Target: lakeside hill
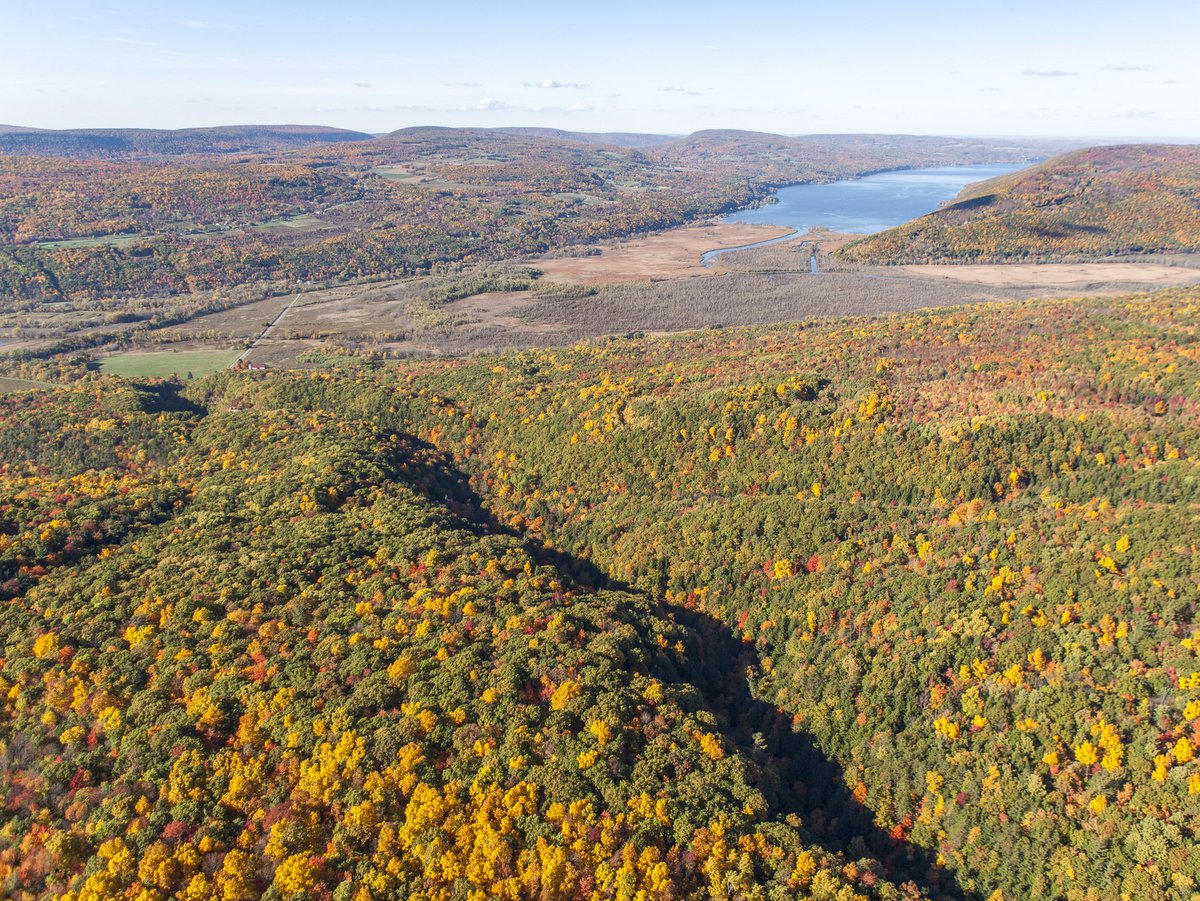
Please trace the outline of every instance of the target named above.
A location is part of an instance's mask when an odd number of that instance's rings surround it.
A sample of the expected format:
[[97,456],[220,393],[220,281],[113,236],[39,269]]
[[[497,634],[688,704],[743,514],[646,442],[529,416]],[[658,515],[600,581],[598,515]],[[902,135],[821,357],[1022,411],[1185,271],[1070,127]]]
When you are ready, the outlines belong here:
[[372,139],[369,134],[322,126],[282,125],[247,125],[171,130],[124,128],[55,130],[0,126],[0,153],[7,154],[88,158],[118,158],[131,156],[217,154],[276,151],[319,144]]
[[[291,131],[199,130],[185,134],[153,133],[146,147],[163,140],[180,152],[98,158],[90,149],[70,157],[0,153],[0,299],[101,299],[131,293],[159,296],[253,284],[280,291],[297,280],[339,283],[424,274],[455,265],[517,259],[556,251],[583,252],[599,241],[679,226],[766,201],[778,185],[856,177],[883,169],[1023,158],[1039,148],[931,137],[847,135],[794,138],[743,132],[707,132],[643,148],[580,139],[576,134],[537,130],[502,130],[420,127],[358,141],[355,133],[321,130]],[[262,151],[215,152],[257,140],[289,144]],[[16,132],[0,136],[0,144],[31,138]],[[186,153],[193,142],[205,152]]]
[[187,385],[125,382],[61,365],[66,387],[0,398],[0,893],[7,897],[385,898],[566,897],[899,899],[1190,899],[1200,878],[1200,634],[1197,630],[1200,517],[1200,289],[1114,299],[1030,302],[583,344],[567,349],[388,366],[347,359],[344,370],[217,374]]
[[1079,260],[1116,255],[1200,250],[1200,147],[1189,145],[1127,145],[1095,148],[1069,153],[1022,171],[969,186],[952,203],[922,218],[846,245],[838,254],[845,260],[866,263],[952,263]]

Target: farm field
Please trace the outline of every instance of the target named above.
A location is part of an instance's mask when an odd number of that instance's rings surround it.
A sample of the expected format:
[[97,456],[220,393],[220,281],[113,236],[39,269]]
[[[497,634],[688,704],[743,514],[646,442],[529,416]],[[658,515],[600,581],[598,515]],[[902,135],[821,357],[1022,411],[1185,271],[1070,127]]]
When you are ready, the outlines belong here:
[[87,249],[106,247],[121,248],[135,245],[140,241],[145,240],[146,236],[121,234],[96,237],[87,237],[41,242],[37,246],[44,249],[53,250],[74,248]]
[[242,351],[234,350],[192,350],[152,352],[138,351],[117,354],[104,358],[100,364],[101,370],[109,374],[130,378],[158,378],[174,375],[181,377],[200,377],[230,366]]
[[935,265],[909,265],[900,267],[903,271],[918,277],[952,280],[990,286],[1035,289],[1057,288],[1080,289],[1101,285],[1110,290],[1118,290],[1121,285],[1136,284],[1141,286],[1178,287],[1200,282],[1200,269],[1155,262],[1106,262],[1102,263],[1034,263]]
[[4,377],[0,376],[0,394],[10,393],[31,390],[35,390],[48,387],[49,383],[34,380]]
[[292,301],[292,294],[282,294],[211,313],[205,313],[165,330],[170,338],[182,337],[187,340],[249,340],[261,334],[267,324],[275,319],[278,315]]

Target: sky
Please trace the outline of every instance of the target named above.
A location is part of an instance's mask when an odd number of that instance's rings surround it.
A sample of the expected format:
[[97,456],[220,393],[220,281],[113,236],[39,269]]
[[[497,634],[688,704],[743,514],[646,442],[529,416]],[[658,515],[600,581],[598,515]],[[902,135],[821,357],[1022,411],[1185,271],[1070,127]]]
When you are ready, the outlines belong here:
[[49,128],[128,127],[176,128],[225,124],[323,124],[375,133],[416,125],[489,126],[533,125],[584,131],[690,132],[707,128],[740,128],[788,134],[851,132],[1200,139],[1200,0],[1099,0],[850,2],[846,4],[672,2],[657,0],[594,2],[370,2],[131,0],[0,0],[0,123]]

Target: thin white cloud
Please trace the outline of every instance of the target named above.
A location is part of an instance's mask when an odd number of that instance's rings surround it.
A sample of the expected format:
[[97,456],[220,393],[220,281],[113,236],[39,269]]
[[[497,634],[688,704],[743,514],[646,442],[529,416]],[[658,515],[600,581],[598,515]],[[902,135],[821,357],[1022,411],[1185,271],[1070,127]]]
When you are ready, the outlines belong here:
[[361,82],[354,82],[354,87],[362,89],[368,89],[372,87],[371,83]]
[[226,23],[206,20],[192,19],[186,19],[182,24],[186,27],[191,29],[210,30],[233,30],[233,25]]
[[364,112],[388,112],[388,108],[376,106],[347,106],[343,107],[327,106],[316,106],[309,109],[313,112],[322,114],[333,113]]
[[700,96],[702,92],[679,86],[665,86],[658,89],[661,92],[676,93],[681,93],[690,96]]
[[1078,76],[1076,72],[1055,69],[1051,70],[1038,70],[1026,69],[1022,74],[1026,76],[1041,77],[1049,77],[1053,78],[1062,77],[1071,77]]
[[540,82],[522,82],[522,87],[528,87],[544,89],[586,89],[589,85],[581,83],[567,82],[563,82],[550,78],[545,78]]
[[581,102],[576,102],[569,105],[528,105],[512,104],[490,97],[479,100],[474,106],[466,107],[461,106],[457,107],[452,106],[444,107],[443,111],[452,112],[456,111],[465,112],[496,112],[500,111],[512,113],[547,115],[565,115],[595,112],[595,107]]
[[1144,65],[1134,65],[1110,64],[1102,67],[1104,71],[1119,72],[1145,72],[1153,70],[1154,66]]
[[366,112],[371,113],[412,112],[431,113],[463,112],[463,107],[443,106],[436,106],[417,104],[400,104],[388,106],[348,105],[344,106],[325,105],[309,107],[307,111],[322,114]]

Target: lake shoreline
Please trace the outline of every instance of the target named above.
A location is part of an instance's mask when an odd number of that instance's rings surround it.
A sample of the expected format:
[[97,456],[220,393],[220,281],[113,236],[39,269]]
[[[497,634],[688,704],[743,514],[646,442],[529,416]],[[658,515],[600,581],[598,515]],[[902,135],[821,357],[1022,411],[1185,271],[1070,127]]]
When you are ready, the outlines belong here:
[[856,178],[820,183],[803,183],[779,188],[774,195],[775,202],[738,210],[717,220],[724,224],[753,224],[787,227],[802,235],[812,228],[823,228],[843,234],[871,234],[891,228],[933,212],[956,197],[966,186],[1020,170],[1023,166],[1001,163],[883,170]]

